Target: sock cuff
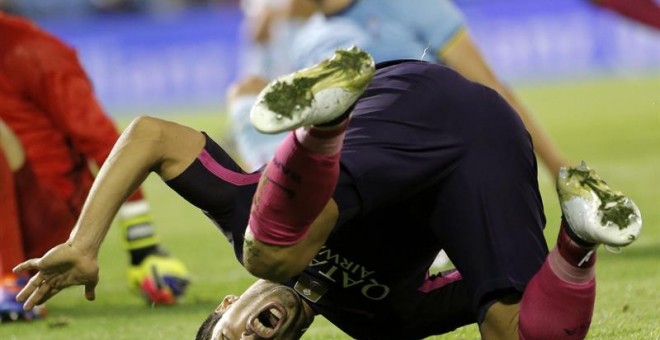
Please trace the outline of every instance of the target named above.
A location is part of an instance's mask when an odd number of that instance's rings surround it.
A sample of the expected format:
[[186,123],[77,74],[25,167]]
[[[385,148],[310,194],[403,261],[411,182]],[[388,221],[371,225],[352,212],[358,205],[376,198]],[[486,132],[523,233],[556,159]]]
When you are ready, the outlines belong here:
[[579,243],[569,234],[570,228],[566,223],[562,221],[557,241],[557,249],[562,258],[571,265],[580,268],[585,268],[592,267],[595,263],[597,246],[596,248],[595,245],[585,246],[583,242]]
[[128,250],[133,250],[157,245],[161,242],[156,235],[152,224],[148,222],[146,223],[139,223],[126,227],[124,233],[124,248]]
[[129,201],[123,204],[118,212],[118,217],[121,219],[129,219],[141,215],[149,214],[150,210],[149,204],[146,200],[142,199],[141,200]]
[[[595,280],[595,266],[583,267],[578,267],[570,263],[560,254],[558,249],[555,249],[548,254],[547,261],[550,268],[553,274],[562,281],[570,284],[579,285],[587,284]],[[595,257],[595,254],[591,255]]]
[[150,212],[148,204],[145,199],[133,202],[128,202],[123,205],[118,213],[119,221],[122,229],[124,249],[133,250],[158,245],[160,241],[155,234],[155,230],[153,224],[153,218]]
[[314,128],[308,129],[297,129],[292,133],[295,145],[307,154],[312,154],[324,157],[334,156],[340,153],[343,143],[344,132],[347,126],[345,125],[339,128],[330,130],[319,130]]

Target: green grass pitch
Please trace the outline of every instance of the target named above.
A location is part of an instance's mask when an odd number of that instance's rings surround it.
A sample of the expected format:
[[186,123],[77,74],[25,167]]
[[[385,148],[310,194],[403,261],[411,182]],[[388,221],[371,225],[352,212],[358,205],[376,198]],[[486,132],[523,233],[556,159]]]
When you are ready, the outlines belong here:
[[[586,160],[614,187],[623,191],[638,203],[644,217],[644,227],[640,240],[617,255],[599,250],[597,300],[589,339],[660,339],[660,289],[660,183],[660,76],[642,78],[602,78],[569,83],[521,87],[517,89],[524,102],[536,113],[537,118],[550,132],[561,149],[573,161]],[[85,301],[82,287],[70,288],[48,302],[48,318],[37,322],[0,325],[0,339],[56,340],[61,339],[192,339],[200,323],[225,294],[240,292],[254,280],[235,260],[229,245],[211,223],[198,211],[183,201],[152,175],[144,186],[150,200],[162,242],[172,253],[185,260],[195,279],[184,301],[178,306],[153,308],[128,291],[126,277],[127,256],[121,249],[118,230],[112,229],[100,254],[101,278],[95,303]],[[204,110],[179,110],[179,114],[165,116],[206,131],[216,139],[223,139],[227,132],[226,119],[221,113]],[[559,211],[552,180],[542,169],[539,177],[548,219],[546,235],[550,246],[554,246],[559,220]],[[345,335],[322,318],[318,318],[303,339],[349,339]],[[469,326],[433,339],[478,339],[478,332],[475,326]]]

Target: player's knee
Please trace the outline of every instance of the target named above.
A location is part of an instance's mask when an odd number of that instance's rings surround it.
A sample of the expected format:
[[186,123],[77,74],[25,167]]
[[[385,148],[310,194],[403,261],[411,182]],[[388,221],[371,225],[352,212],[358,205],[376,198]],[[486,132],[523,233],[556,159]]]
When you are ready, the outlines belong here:
[[254,261],[244,264],[244,266],[250,274],[256,277],[267,280],[275,282],[284,282],[291,277],[292,277],[298,273],[292,271],[286,270],[287,266],[286,264],[280,262],[274,261],[260,260],[262,261]]
[[274,245],[261,242],[255,238],[249,228],[245,235],[245,239],[243,249],[243,266],[253,275],[260,278],[275,282],[283,282],[301,272],[309,261],[302,262],[299,260],[305,256],[295,256],[296,251],[290,247]]

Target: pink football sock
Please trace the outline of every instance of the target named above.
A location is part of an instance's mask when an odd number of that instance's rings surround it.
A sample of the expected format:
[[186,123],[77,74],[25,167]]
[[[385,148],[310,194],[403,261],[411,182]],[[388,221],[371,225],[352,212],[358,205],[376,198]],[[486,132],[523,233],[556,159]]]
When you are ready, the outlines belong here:
[[583,339],[589,330],[594,306],[596,285],[593,267],[579,268],[572,265],[562,257],[556,247],[549,255],[542,267],[527,285],[522,297],[519,320],[519,335],[521,339]]
[[297,243],[306,233],[312,223],[321,212],[332,196],[338,179],[340,153],[346,124],[342,124],[338,128],[325,130],[312,128],[308,130],[302,128],[290,133],[277,150],[276,155],[266,167],[253,200],[249,226],[255,237],[265,243],[280,245],[289,245]]
[[596,282],[595,278],[584,284],[574,284],[561,280],[552,270],[547,260],[540,271],[534,276],[525,289],[520,306],[520,317],[518,325],[518,333],[521,339],[583,339],[587,334],[593,313],[596,296]]

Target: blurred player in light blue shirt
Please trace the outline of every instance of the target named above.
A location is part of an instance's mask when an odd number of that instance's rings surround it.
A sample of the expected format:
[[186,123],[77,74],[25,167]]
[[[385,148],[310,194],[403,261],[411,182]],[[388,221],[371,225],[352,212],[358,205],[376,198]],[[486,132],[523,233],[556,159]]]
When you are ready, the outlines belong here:
[[[248,65],[242,72],[246,77],[244,81],[257,81],[251,75],[270,79],[288,68],[292,70],[307,67],[325,58],[339,48],[345,48],[355,45],[367,50],[377,62],[395,59],[420,59],[439,62],[433,50],[442,50],[464,29],[463,18],[459,11],[449,1],[419,0],[420,6],[408,6],[405,1],[357,1],[343,14],[326,16],[321,11],[311,13],[307,21],[302,25],[301,15],[291,15],[287,18],[282,12],[294,12],[271,3],[270,8],[257,10],[248,8],[243,8],[255,17],[270,17],[271,32],[267,44],[259,40],[255,29],[254,43],[243,60]],[[250,170],[256,169],[269,160],[283,136],[269,136],[258,133],[250,126],[248,113],[256,94],[242,94],[237,96],[230,95],[232,121],[236,146],[245,166]],[[310,0],[292,0],[287,6],[300,7],[310,4]],[[381,16],[370,15],[374,6],[380,6]],[[265,25],[256,23],[252,25],[262,30]],[[259,0],[244,3],[258,6]],[[425,15],[429,20],[419,20]]]
[[[532,115],[505,84],[499,80],[483,57],[476,44],[470,36],[463,16],[459,9],[449,0],[415,0],[413,5],[406,0],[288,0],[289,12],[302,7],[310,8],[310,4],[318,5],[319,12],[308,11],[308,20],[290,33],[285,51],[276,55],[284,63],[289,63],[293,69],[302,68],[313,64],[332,54],[335,49],[356,45],[370,53],[377,62],[396,59],[420,59],[442,63],[454,69],[467,78],[493,88],[509,102],[519,114],[533,139],[536,153],[545,165],[550,175],[554,178],[561,167],[568,164],[546,133],[535,121]],[[234,131],[238,150],[246,166],[252,170],[269,160],[282,137],[261,135],[250,127],[248,112],[260,86],[254,84],[254,79],[250,79],[251,85],[239,82],[229,97],[231,114],[236,127]]]
[[324,19],[322,15],[314,16],[298,33],[293,47],[297,67],[306,66],[328,56],[328,50],[354,44],[369,52],[377,62],[398,59],[419,59],[435,62],[442,62],[439,56],[465,29],[464,17],[451,1],[441,0],[414,0],[414,7],[408,1],[394,0],[363,0],[352,2],[338,13],[330,14]]

